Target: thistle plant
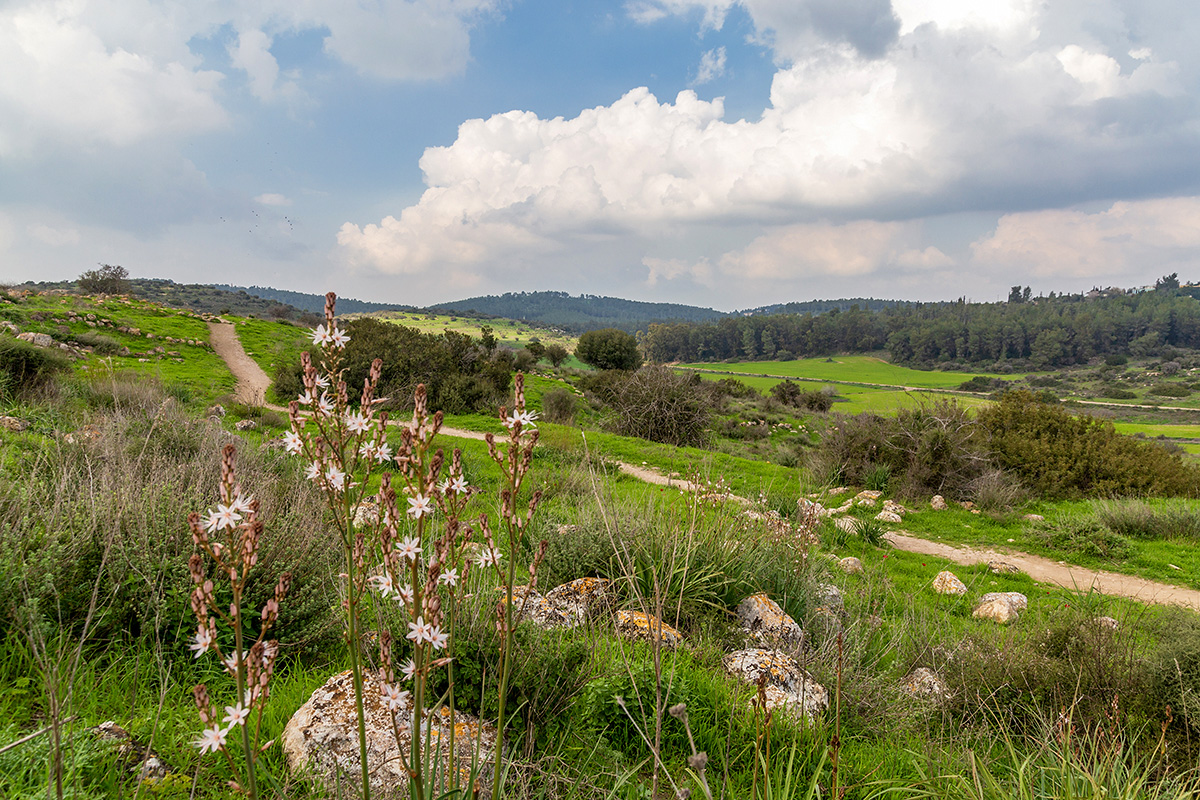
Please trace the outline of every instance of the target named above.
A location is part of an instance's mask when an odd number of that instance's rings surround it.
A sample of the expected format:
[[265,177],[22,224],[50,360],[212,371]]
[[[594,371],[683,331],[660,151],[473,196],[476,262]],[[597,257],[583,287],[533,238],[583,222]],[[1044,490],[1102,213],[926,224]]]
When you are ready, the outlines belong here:
[[[235,479],[235,446],[226,444],[223,452],[219,504],[202,518],[194,511],[187,519],[197,551],[189,558],[189,570],[194,586],[190,603],[199,625],[191,647],[196,658],[213,651],[236,683],[236,699],[221,718],[212,704],[205,683],[195,686],[193,692],[204,730],[197,744],[202,753],[221,752],[235,775],[241,774],[232,752],[231,738],[238,740],[244,759],[244,778],[230,782],[232,787],[258,798],[257,756],[273,743],[259,744],[263,711],[269,696],[269,686],[278,652],[278,642],[265,637],[278,618],[279,606],[288,590],[291,574],[284,573],[261,611],[258,636],[247,646],[249,619],[243,608],[246,588],[257,561],[264,524],[259,518],[259,501],[243,494]],[[210,573],[228,581],[232,598],[227,612],[215,600],[215,584]],[[218,641],[218,622],[233,631],[234,649],[227,654]]]

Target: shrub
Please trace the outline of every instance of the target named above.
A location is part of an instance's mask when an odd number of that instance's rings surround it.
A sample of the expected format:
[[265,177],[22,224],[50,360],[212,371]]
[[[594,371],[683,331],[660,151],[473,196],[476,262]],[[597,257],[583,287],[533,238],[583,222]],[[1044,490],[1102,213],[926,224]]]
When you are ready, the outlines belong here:
[[829,411],[833,403],[833,397],[828,393],[821,390],[803,390],[795,383],[788,379],[772,387],[770,395],[781,403],[808,410],[824,413]]
[[1182,384],[1166,383],[1157,383],[1148,390],[1149,394],[1159,396],[1180,398],[1189,396],[1192,393],[1190,388]]
[[1003,388],[1006,382],[1000,379],[985,377],[987,376],[975,376],[959,385],[958,390],[970,392],[987,393]]
[[80,291],[89,294],[125,294],[130,291],[129,274],[125,268],[118,265],[100,264],[99,269],[86,271],[79,276],[78,283]]
[[597,387],[602,399],[613,412],[609,427],[616,433],[677,446],[701,445],[706,437],[706,430],[711,414],[711,405],[699,380],[680,375],[665,367],[652,365],[630,373],[605,373],[600,383],[590,384]]
[[1100,397],[1123,400],[1136,399],[1138,395],[1134,392],[1120,387],[1103,387],[1098,394]]
[[544,355],[551,363],[555,368],[559,367],[570,355],[569,351],[564,346],[557,344],[552,344],[546,346]]
[[68,359],[59,352],[35,346],[23,341],[6,337],[0,337],[0,396],[11,394],[20,397],[28,396],[45,385],[55,373],[66,370],[69,364]]
[[1142,495],[1193,496],[1200,494],[1200,467],[1185,463],[1178,454],[1170,454],[1163,447],[1118,434],[1111,423],[1089,417],[1075,417],[1061,407],[1040,403],[1027,392],[1009,392],[996,405],[979,410],[978,419],[989,449],[998,466],[1011,473],[1033,492],[1045,498],[1063,498],[1136,494]]
[[1185,731],[1193,736],[1200,732],[1200,621],[1193,615],[1176,611],[1166,618],[1158,637],[1158,647],[1147,659],[1148,682],[1145,713],[1152,718],[1161,718],[1164,708],[1170,706],[1174,729]]
[[111,337],[92,331],[87,331],[74,336],[74,341],[80,345],[92,348],[94,353],[102,355],[115,355],[120,353],[123,347],[118,341]]
[[571,391],[563,388],[556,388],[543,393],[541,400],[542,405],[541,412],[543,418],[550,422],[568,425],[573,424],[577,410],[577,399]]
[[1054,522],[1046,523],[1034,529],[1034,533],[1049,546],[1059,550],[1108,561],[1120,561],[1126,559],[1133,554],[1134,548],[1128,540],[1093,518],[1083,517],[1073,517]]
[[1093,507],[1093,513],[1099,521],[1115,532],[1130,539],[1153,540],[1200,540],[1200,516],[1185,504],[1176,502],[1157,509],[1142,500],[1129,501],[1099,501]]
[[1118,354],[1111,354],[1105,357],[1105,364],[1108,366],[1123,366],[1127,364],[1129,360],[1126,355],[1117,353]]
[[575,356],[586,364],[601,370],[635,370],[642,364],[642,358],[639,352],[636,338],[631,334],[615,328],[607,328],[586,332],[582,334],[575,348]]

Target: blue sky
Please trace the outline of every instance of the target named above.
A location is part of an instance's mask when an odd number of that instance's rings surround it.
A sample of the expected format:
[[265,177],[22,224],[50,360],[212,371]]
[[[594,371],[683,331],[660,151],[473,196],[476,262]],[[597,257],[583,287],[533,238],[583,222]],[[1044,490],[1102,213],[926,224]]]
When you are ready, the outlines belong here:
[[735,309],[819,296],[1002,299],[1014,283],[1044,292],[1148,284],[1167,272],[1200,280],[1200,9],[1188,0],[595,0],[225,0],[179,3],[133,0],[0,0],[0,280],[63,280],[101,262],[123,264],[134,276],[278,287],[421,305],[486,293],[551,289]]

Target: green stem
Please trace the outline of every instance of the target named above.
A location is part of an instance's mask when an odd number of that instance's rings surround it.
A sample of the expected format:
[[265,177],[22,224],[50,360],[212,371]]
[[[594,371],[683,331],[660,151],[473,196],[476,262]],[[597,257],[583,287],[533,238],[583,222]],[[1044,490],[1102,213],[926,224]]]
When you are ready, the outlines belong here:
[[500,799],[501,773],[504,733],[505,710],[512,642],[513,582],[515,578],[515,548],[511,547],[511,532],[510,535],[510,549],[506,593],[505,620],[504,629],[502,633],[496,745],[492,794],[492,798]]
[[[424,708],[425,685],[427,677],[425,673],[425,647],[420,643],[415,643],[413,659],[416,670],[414,674],[414,697],[413,725],[410,739],[412,743],[411,753],[413,777],[410,784],[415,788],[412,793],[416,800],[424,800],[424,782],[422,774],[422,762],[421,751],[422,737],[421,724]],[[419,582],[418,558],[413,558],[410,568],[410,579],[412,583],[414,598],[413,614],[416,615],[421,606],[422,598]],[[422,520],[418,520],[417,534],[419,541],[423,537],[424,525]]]
[[[236,680],[237,688],[237,699],[235,706],[239,707],[244,703],[248,702],[246,697],[247,655],[244,651],[244,640],[241,621],[241,589],[235,584],[233,603],[235,611],[233,619],[235,635],[235,651],[237,662]],[[258,798],[255,769],[255,761],[248,724],[244,719],[241,725],[242,743],[246,759],[248,790],[251,798]]]
[[[355,580],[352,533],[348,533],[345,550],[347,569],[347,599],[349,647],[357,716],[363,800],[370,800],[370,773],[367,758],[365,715],[364,711],[362,670],[359,658],[358,605],[355,589]],[[349,521],[350,517],[347,509],[347,530],[350,531]]]

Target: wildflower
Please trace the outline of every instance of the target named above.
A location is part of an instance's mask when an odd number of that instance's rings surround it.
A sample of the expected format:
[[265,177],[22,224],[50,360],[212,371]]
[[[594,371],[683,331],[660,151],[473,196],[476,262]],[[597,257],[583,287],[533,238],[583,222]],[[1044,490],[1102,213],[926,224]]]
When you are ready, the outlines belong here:
[[499,566],[502,559],[502,554],[495,548],[487,548],[482,550],[477,558],[476,562],[480,567]]
[[408,623],[409,632],[406,634],[406,638],[413,640],[415,644],[419,645],[424,641],[432,641],[432,634],[436,627],[426,623],[422,616],[418,616],[417,621]]
[[332,345],[340,349],[344,347],[349,342],[350,338],[345,332],[335,327],[330,333],[330,341]]
[[432,626],[431,630],[427,637],[435,650],[440,650],[445,648],[449,639],[449,633],[443,632],[436,626]]
[[251,504],[253,500],[253,496],[243,496],[239,494],[235,498],[230,507],[233,511],[243,514],[249,513],[251,510]]
[[206,529],[209,533],[224,529],[234,527],[242,518],[236,509],[238,507],[234,504],[227,506],[222,504],[218,504],[217,509],[209,513],[208,519],[206,523]]
[[410,537],[403,540],[397,544],[396,549],[399,555],[403,558],[409,560],[416,560],[416,558],[422,551],[420,544],[420,540],[416,537]]
[[223,664],[227,671],[232,675],[236,675],[240,660],[237,653],[232,653],[223,659]]
[[327,330],[324,324],[319,324],[312,334],[312,343],[316,345],[323,345],[331,343],[332,339],[331,332]]
[[346,475],[334,465],[331,464],[325,472],[324,477],[327,483],[336,491],[341,492]]
[[390,574],[384,574],[371,577],[370,580],[380,592],[384,598],[389,597],[395,590],[395,586],[392,578]]
[[317,404],[317,411],[322,414],[327,415],[333,414],[334,406],[327,394],[323,393]]
[[534,423],[538,417],[537,412],[529,411],[523,411],[518,413],[514,413],[508,416],[502,423],[505,427],[511,429],[519,424],[523,427],[537,427]]
[[228,724],[228,729],[231,730],[235,727],[244,723],[250,713],[249,707],[239,705],[233,706],[225,706],[226,715],[223,721]]
[[315,385],[319,388],[326,389],[330,386],[330,382],[327,376],[318,374],[314,379]]
[[417,670],[416,666],[413,660],[409,658],[401,668],[401,671],[405,679],[411,681],[413,678]]
[[356,434],[364,432],[368,430],[370,426],[370,421],[367,417],[360,413],[353,413],[346,416],[345,421],[348,431]]
[[406,605],[413,603],[414,597],[414,592],[411,586],[406,585],[398,588],[397,593],[399,602]]
[[398,711],[406,702],[409,695],[408,691],[402,691],[396,686],[384,682],[381,688],[381,698],[383,703],[388,710],[394,712]]
[[290,454],[298,454],[302,451],[303,445],[303,440],[301,436],[295,432],[290,430],[284,433],[283,440],[285,448]]
[[192,644],[188,647],[195,652],[193,658],[198,658],[209,650],[212,646],[213,641],[210,629],[202,625],[198,630]]
[[321,465],[315,461],[310,463],[306,469],[305,476],[311,481],[316,481],[320,479],[322,472]]
[[392,451],[390,446],[385,442],[374,448],[374,457],[378,463],[385,463],[391,460],[392,456]]
[[316,399],[312,391],[306,390],[297,398],[300,405],[310,405],[314,403]]
[[433,513],[433,509],[429,496],[419,495],[415,497],[407,499],[409,506],[407,514],[415,519],[419,519]]
[[196,744],[202,754],[209,752],[215,752],[225,747],[227,731],[223,730],[216,726],[205,729]]
[[439,583],[453,587],[457,585],[458,579],[457,569],[452,568],[444,571],[439,577]]

